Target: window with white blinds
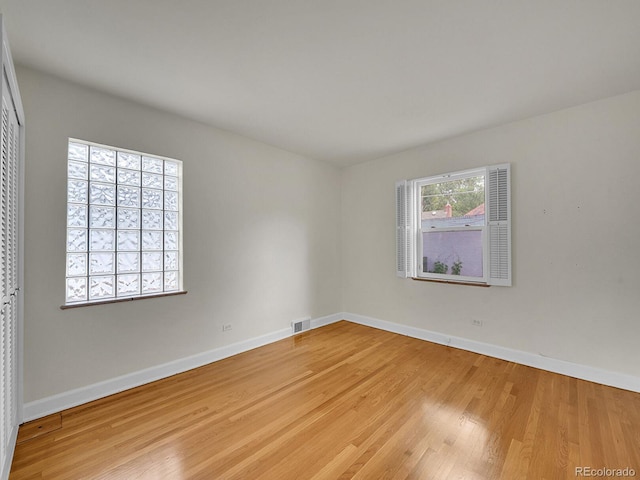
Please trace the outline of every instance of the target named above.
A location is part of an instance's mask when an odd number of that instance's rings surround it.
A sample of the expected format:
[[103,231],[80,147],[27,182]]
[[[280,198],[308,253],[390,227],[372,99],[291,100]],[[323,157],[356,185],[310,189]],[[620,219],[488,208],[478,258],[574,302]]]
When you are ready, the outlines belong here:
[[511,220],[510,197],[510,164],[498,165],[410,180],[403,180],[396,183],[396,242],[397,276],[405,278],[409,277],[460,283],[511,286]]
[[180,292],[182,287],[182,162],[176,160],[70,138],[68,145],[66,272],[66,306]]

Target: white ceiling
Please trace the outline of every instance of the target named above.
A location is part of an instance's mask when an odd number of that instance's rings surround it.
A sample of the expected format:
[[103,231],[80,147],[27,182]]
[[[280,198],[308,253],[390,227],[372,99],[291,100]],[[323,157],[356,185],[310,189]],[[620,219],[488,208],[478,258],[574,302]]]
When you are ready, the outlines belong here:
[[0,0],[15,62],[312,157],[346,166],[451,136],[622,93],[640,89],[640,0],[20,0]]

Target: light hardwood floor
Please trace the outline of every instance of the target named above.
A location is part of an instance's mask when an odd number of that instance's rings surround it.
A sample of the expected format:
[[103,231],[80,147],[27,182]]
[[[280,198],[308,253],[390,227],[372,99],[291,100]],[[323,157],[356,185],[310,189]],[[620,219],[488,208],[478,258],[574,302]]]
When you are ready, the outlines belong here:
[[10,480],[31,479],[296,479],[533,479],[576,479],[576,467],[607,468],[633,468],[640,479],[640,395],[346,322],[335,323],[192,371],[81,406],[21,427]]

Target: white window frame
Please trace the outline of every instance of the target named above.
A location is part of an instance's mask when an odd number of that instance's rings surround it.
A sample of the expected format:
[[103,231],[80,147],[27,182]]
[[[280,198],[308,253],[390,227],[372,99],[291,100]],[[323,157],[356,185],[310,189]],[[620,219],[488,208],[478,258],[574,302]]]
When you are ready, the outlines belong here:
[[[183,288],[183,235],[182,162],[175,159],[77,139],[69,137],[68,146],[75,145],[74,152],[85,151],[81,147],[86,145],[86,161],[76,159],[69,153],[67,161],[67,223],[65,275],[65,301],[62,308],[99,304],[186,293]],[[92,184],[98,187],[112,187],[115,197],[107,202],[91,201]],[[112,231],[112,246],[92,251],[93,231],[99,238],[99,232]],[[93,208],[113,211],[108,225],[92,225],[91,214]],[[111,271],[92,272],[92,257],[112,254],[110,263],[105,264]],[[114,164],[106,165],[98,159],[94,162],[90,155],[94,148],[96,152],[107,150],[113,153]],[[99,280],[110,280],[112,293],[101,296],[92,293],[93,280],[100,287]],[[137,270],[133,270],[130,265],[122,264],[128,270],[120,270],[119,256],[137,256]],[[160,222],[160,227],[144,228],[144,212],[153,213]],[[156,197],[160,194],[160,203],[145,209],[143,204],[145,192]],[[145,270],[144,262],[145,254],[161,259],[160,266],[152,264],[150,270]],[[161,243],[144,249],[144,232],[155,234],[151,238]],[[122,218],[123,222],[129,220],[131,213],[137,211],[137,220],[125,226],[120,225],[121,210],[130,216]],[[94,168],[98,170],[109,170],[109,179],[92,178]],[[129,190],[128,195],[137,194],[137,205],[126,197],[119,198],[120,188]],[[160,286],[144,291],[144,282],[158,279],[160,274]],[[86,188],[82,201],[73,196],[80,183]],[[84,230],[85,241],[74,243],[73,236]],[[129,244],[124,250],[119,250],[120,232]],[[75,213],[84,206],[84,220],[79,220]],[[127,158],[137,160],[138,166],[125,165]],[[177,248],[167,248],[167,241],[177,240]],[[176,228],[166,228],[168,220],[177,222]],[[166,262],[174,262],[177,257],[177,266],[168,268]],[[76,293],[82,289],[83,281],[85,293],[84,298]],[[119,177],[121,169],[123,174],[130,175],[120,182]],[[72,259],[81,260],[84,254],[84,263],[74,263]],[[125,289],[137,285],[137,292]],[[131,174],[137,173],[137,179],[132,179]],[[150,184],[144,185],[145,175]],[[148,164],[150,169],[145,171],[144,164]],[[173,208],[167,207],[168,198]],[[151,166],[158,168],[157,172],[152,171]],[[172,173],[165,171],[171,165]],[[119,279],[123,282],[120,290]]]
[[[462,172],[459,172],[420,179],[414,181],[414,186],[417,196],[416,200],[418,203],[415,209],[416,219],[415,217],[416,233],[417,260],[416,267],[416,277],[452,281],[486,283],[487,277],[487,265],[486,224],[481,226],[437,227],[433,227],[426,229],[422,227],[422,221],[420,203],[421,202],[420,193],[423,186],[457,180],[481,176],[485,177],[485,169],[476,169]],[[448,274],[441,274],[431,273],[423,271],[423,246],[422,235],[426,232],[448,232],[451,231],[481,231],[483,277],[476,277]]]
[[[510,164],[500,164],[421,178],[396,182],[396,243],[397,277],[458,283],[468,283],[482,285],[511,286],[512,282],[511,253],[511,219]],[[425,231],[467,231],[478,230],[482,232],[483,277],[479,277],[423,272],[423,235],[420,192],[422,186],[478,176],[485,176],[485,225],[430,228]]]

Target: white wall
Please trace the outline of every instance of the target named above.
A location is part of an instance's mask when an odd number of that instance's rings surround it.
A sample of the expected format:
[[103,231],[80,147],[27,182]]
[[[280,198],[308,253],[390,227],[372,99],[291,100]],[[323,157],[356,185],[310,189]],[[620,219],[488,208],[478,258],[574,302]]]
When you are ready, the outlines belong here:
[[[640,377],[640,335],[638,282],[640,223],[636,219],[640,198],[636,184],[640,175],[640,91],[436,143],[342,170],[238,136],[23,68],[17,71],[27,119],[25,261],[25,399],[27,403],[288,327],[290,320],[344,311]],[[64,299],[66,143],[69,136],[184,160],[186,295],[60,311]],[[479,288],[419,282],[395,278],[394,181],[503,162],[512,162],[514,287]],[[233,331],[222,334],[222,323],[232,323]],[[470,324],[473,317],[484,321],[481,329]]]
[[[346,169],[342,181],[343,304],[345,311],[608,370],[640,376],[640,282],[640,91],[454,138]],[[483,288],[421,282],[395,278],[394,181],[504,162],[512,163],[513,255],[514,286]],[[471,326],[472,318],[483,320],[483,327]]]
[[[339,275],[340,173],[336,168],[241,137],[91,90],[24,68],[18,68],[18,78],[27,118],[25,260],[25,359],[24,398],[26,403],[288,327],[292,320],[307,316],[318,317],[339,311],[341,298]],[[66,146],[68,136],[179,159],[184,162],[184,270],[187,295],[66,310],[58,309],[64,303],[66,197]],[[222,323],[232,323],[233,331],[222,333]]]

